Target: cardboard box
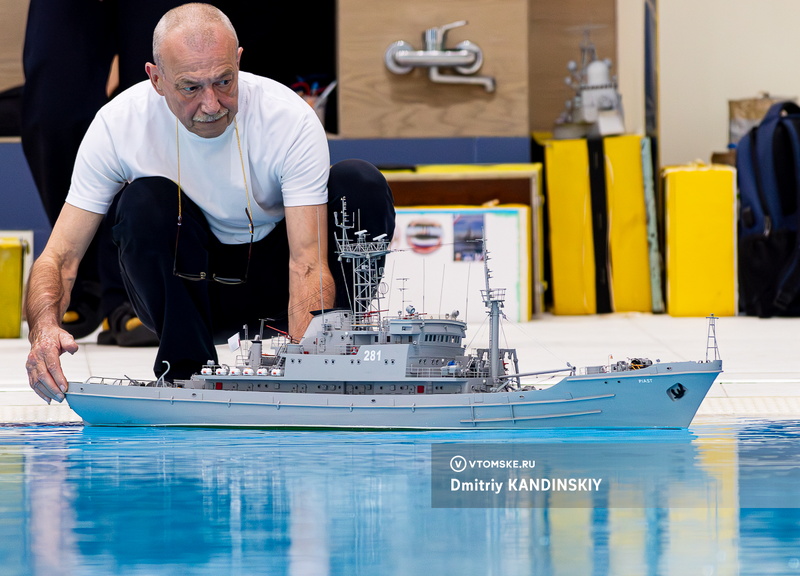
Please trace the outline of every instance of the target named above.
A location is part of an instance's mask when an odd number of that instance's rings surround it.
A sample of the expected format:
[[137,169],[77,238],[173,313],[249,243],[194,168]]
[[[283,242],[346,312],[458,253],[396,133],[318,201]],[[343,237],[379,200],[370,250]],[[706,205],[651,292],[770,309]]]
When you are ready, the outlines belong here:
[[796,98],[792,97],[779,97],[771,96],[766,93],[762,93],[759,97],[735,100],[729,100],[729,144],[737,144],[744,135],[751,129],[759,124],[771,106],[777,102],[788,101],[796,102]]

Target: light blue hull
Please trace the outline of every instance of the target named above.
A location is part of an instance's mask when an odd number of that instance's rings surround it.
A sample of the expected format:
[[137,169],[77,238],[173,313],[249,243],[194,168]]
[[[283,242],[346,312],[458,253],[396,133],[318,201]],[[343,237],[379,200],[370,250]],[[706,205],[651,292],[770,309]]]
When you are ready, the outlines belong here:
[[91,382],[71,384],[67,399],[72,409],[90,425],[151,426],[187,426],[295,428],[396,429],[488,429],[537,428],[687,428],[721,369],[721,361],[655,364],[642,370],[565,377],[550,388],[506,392],[446,394],[378,394],[374,395],[220,390],[104,384]]

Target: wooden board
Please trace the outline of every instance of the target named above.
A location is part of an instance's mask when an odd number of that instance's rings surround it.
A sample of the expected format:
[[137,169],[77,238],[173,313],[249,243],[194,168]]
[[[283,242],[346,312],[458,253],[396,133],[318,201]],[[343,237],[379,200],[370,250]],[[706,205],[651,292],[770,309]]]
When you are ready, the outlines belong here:
[[[422,137],[528,136],[528,0],[444,0],[438,2],[375,0],[365,3],[358,0],[340,0],[338,6],[337,42],[338,66],[339,138],[399,138]],[[425,29],[462,20],[468,21],[468,25],[448,31],[446,48],[468,39],[483,50],[484,64],[477,74],[496,77],[497,90],[488,94],[481,86],[464,84],[450,85],[433,83],[428,79],[427,71],[417,69],[406,75],[394,75],[384,65],[384,55],[388,47],[396,41],[408,41],[416,50],[424,49],[422,35]]]
[[22,64],[22,53],[29,0],[0,0],[0,92],[24,83]]

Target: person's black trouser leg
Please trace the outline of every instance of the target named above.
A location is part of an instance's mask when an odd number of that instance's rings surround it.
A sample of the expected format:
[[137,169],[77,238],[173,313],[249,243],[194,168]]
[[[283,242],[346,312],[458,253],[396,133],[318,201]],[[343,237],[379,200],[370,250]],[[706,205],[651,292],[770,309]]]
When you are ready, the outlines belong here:
[[[110,19],[113,9],[107,2],[75,2],[71,0],[30,0],[23,54],[25,81],[22,99],[21,139],[24,153],[50,223],[54,224],[60,212],[69,188],[73,166],[79,145],[96,112],[107,100],[105,90],[114,50]],[[78,309],[87,325],[70,327],[79,338],[92,331],[99,321],[99,287],[97,246],[103,239],[100,233],[83,258],[72,293],[72,309]],[[75,65],[80,62],[80,73],[76,73]]]
[[[25,156],[51,226],[56,222],[69,189],[73,167],[79,146],[95,114],[108,100],[106,89],[113,56],[119,54],[119,89],[123,90],[147,78],[143,65],[152,58],[152,34],[158,19],[168,10],[182,3],[177,0],[119,1],[31,0],[28,13],[23,55],[25,82],[22,99],[21,140]],[[72,294],[70,309],[87,316],[108,316],[127,300],[116,266],[105,265],[114,250],[110,235],[113,213],[112,209],[82,260]],[[68,330],[80,337],[92,331],[97,324],[86,318],[87,326],[69,325]]]
[[[169,379],[186,379],[208,360],[217,360],[214,344],[223,342],[246,325],[254,332],[263,318],[268,325],[284,330],[287,326],[289,250],[284,220],[265,238],[254,244],[246,284],[227,285],[209,280],[193,281],[173,275],[173,266],[184,275],[204,273],[228,277],[242,277],[247,267],[248,244],[224,245],[216,239],[200,209],[184,194],[182,202],[183,219],[176,259],[177,205],[177,185],[166,178],[144,178],[127,185],[118,202],[114,239],[118,247],[122,275],[132,303],[140,319],[159,336],[160,343],[154,369],[157,376],[165,371],[164,359],[170,363]],[[343,274],[336,260],[332,211],[341,210],[340,197],[347,196],[348,211],[360,213],[360,228],[369,230],[372,236],[385,233],[390,237],[394,229],[394,212],[390,190],[384,178],[374,166],[362,161],[346,161],[332,167],[329,183],[329,259],[337,286],[337,305],[347,305],[345,282],[352,283],[352,278],[347,271]]]

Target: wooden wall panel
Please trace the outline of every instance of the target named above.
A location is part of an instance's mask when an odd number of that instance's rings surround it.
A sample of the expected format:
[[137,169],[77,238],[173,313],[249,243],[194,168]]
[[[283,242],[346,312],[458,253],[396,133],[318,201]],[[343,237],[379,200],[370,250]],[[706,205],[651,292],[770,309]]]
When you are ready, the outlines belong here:
[[0,91],[23,84],[24,80],[22,69],[22,49],[24,38],[25,23],[27,19],[28,0],[0,0]]
[[[591,27],[591,37],[600,59],[611,58],[616,67],[616,0],[530,0],[529,19],[530,39],[529,74],[531,131],[552,131],[555,121],[564,108],[564,103],[574,95],[574,91],[565,84],[564,80],[568,76],[567,63],[571,60],[580,63],[580,49],[583,28]],[[611,74],[617,74],[614,67]]]
[[[338,66],[339,136],[345,138],[376,138],[529,136],[528,72],[528,0],[440,0],[436,2],[413,0],[398,2],[394,0],[339,0],[337,36]],[[463,40],[474,41],[484,52],[484,63],[478,74],[496,77],[497,90],[489,94],[479,85],[447,85],[430,82],[426,70],[418,69],[406,75],[394,75],[384,66],[384,55],[388,46],[399,39],[408,42],[416,49],[423,49],[422,33],[425,29],[467,19],[468,25],[448,32],[447,46],[451,47]]]
[[[442,0],[435,2],[383,0],[338,0],[338,59],[340,136],[349,138],[456,137],[479,136],[527,136],[530,130],[550,130],[572,91],[564,85],[567,61],[578,60],[582,26],[602,26],[591,31],[601,59],[616,55],[615,0]],[[449,86],[430,83],[424,71],[418,69],[406,76],[392,75],[383,65],[383,56],[388,45],[397,40],[404,40],[422,49],[422,31],[429,27],[463,19],[468,20],[468,26],[449,32],[449,47],[463,40],[473,41],[483,49],[485,61],[479,74],[495,76],[498,88],[494,94],[487,94],[481,87],[468,85]],[[0,90],[22,83],[21,53],[28,2],[24,0],[0,0]]]

